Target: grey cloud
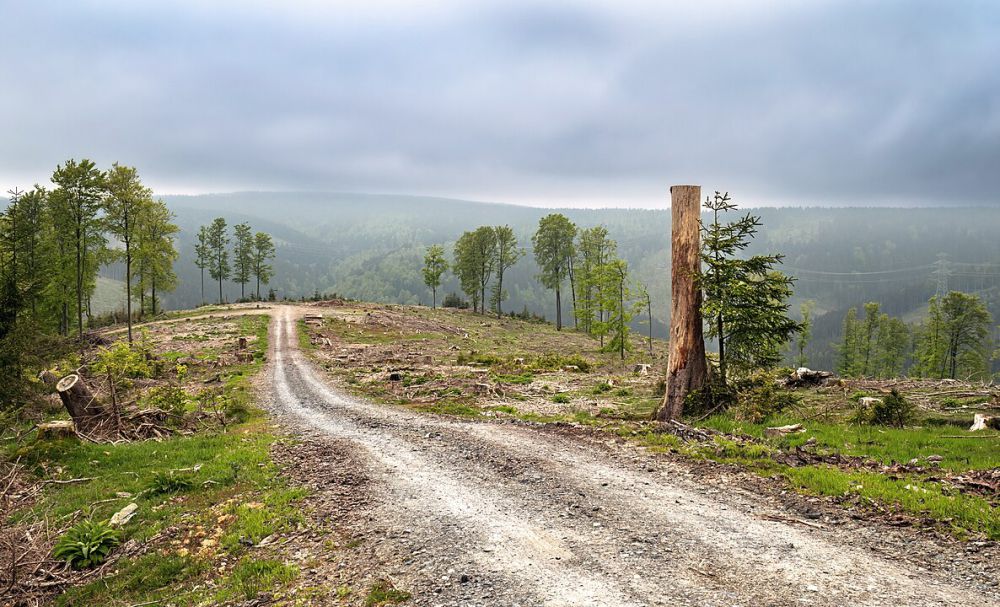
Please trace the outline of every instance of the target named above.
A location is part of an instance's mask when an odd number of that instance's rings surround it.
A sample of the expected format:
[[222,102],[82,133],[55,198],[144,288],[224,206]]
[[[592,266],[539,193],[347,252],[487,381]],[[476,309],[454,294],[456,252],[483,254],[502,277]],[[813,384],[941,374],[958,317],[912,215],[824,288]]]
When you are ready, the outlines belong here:
[[0,180],[43,181],[56,163],[71,156],[132,163],[161,191],[217,191],[231,189],[345,190],[434,194],[526,202],[661,204],[668,183],[695,181],[736,192],[752,203],[998,202],[1000,157],[1000,8],[989,2],[834,2],[753,4],[716,2],[700,10],[669,8],[669,3],[455,2],[420,11],[405,3],[375,3],[376,9],[347,12],[307,3],[277,12],[271,4],[230,4],[0,3],[3,22],[17,24],[0,41]]

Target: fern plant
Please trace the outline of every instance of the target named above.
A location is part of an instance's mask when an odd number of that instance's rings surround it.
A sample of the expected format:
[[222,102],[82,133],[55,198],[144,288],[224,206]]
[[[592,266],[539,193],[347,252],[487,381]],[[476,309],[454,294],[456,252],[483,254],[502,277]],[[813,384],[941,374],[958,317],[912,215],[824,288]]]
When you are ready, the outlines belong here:
[[111,550],[120,543],[119,532],[111,527],[105,522],[89,520],[85,520],[68,529],[58,540],[53,551],[53,556],[58,559],[65,560],[75,569],[89,568],[104,562]]

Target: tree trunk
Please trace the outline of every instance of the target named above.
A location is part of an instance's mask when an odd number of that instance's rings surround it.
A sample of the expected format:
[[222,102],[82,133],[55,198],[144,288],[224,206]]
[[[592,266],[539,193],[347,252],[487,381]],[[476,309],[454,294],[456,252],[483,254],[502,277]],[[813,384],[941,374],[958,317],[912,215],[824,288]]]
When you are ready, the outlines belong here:
[[555,290],[556,298],[556,319],[557,331],[561,330],[562,326],[561,303],[561,299],[560,290],[558,285]]
[[573,262],[573,257],[570,255],[568,263],[568,271],[571,288],[572,305],[574,325],[574,329],[578,330],[579,328],[577,309],[577,303],[575,285],[574,267]]
[[96,400],[91,391],[80,376],[75,374],[70,374],[59,380],[55,387],[65,407],[71,416],[77,428],[84,432],[88,432],[92,430],[108,417],[108,413]]
[[126,239],[125,245],[126,247],[126,306],[127,317],[128,337],[129,344],[133,343],[132,321],[131,306],[131,253],[129,243]]
[[671,191],[672,243],[670,337],[665,397],[655,418],[664,421],[681,418],[686,396],[692,391],[703,387],[707,378],[707,372],[701,308],[702,296],[696,280],[700,267],[700,186],[672,186]]
[[205,291],[204,270],[203,266],[201,269],[201,304],[204,305],[205,303]]
[[432,287],[432,309],[436,309],[436,288]]

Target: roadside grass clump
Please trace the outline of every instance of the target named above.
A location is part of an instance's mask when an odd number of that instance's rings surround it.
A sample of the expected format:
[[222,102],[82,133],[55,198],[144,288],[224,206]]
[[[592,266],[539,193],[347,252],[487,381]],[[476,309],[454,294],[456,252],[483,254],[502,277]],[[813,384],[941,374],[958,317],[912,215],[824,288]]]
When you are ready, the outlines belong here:
[[847,497],[856,496],[874,503],[887,504],[909,514],[947,523],[959,532],[966,531],[981,533],[992,539],[1000,539],[1000,510],[981,497],[958,493],[951,493],[939,484],[911,478],[896,479],[880,474],[863,471],[849,472],[829,466],[807,466],[796,468],[786,468],[781,472],[795,487],[811,492],[834,497]]
[[551,402],[559,404],[566,404],[572,401],[569,395],[564,393],[559,393],[551,396]]
[[292,581],[298,576],[298,569],[275,559],[259,559],[245,556],[234,568],[226,580],[223,588],[217,597],[221,601],[227,601],[239,597],[248,601],[254,599],[263,592],[271,591]]
[[228,509],[228,513],[234,515],[235,519],[221,539],[221,546],[231,553],[238,553],[245,547],[254,546],[273,534],[292,529],[305,520],[297,504],[305,497],[306,493],[300,489],[280,489],[271,492],[263,502],[248,502],[235,505]]
[[58,540],[53,550],[53,556],[58,559],[66,561],[72,568],[77,569],[89,568],[104,562],[112,550],[121,543],[120,533],[115,529],[109,526],[107,522],[88,519],[78,523],[66,531]]
[[384,605],[398,604],[410,600],[411,594],[408,592],[396,589],[391,582],[384,580],[379,580],[374,583],[369,590],[364,602],[365,607],[376,607]]
[[177,587],[188,581],[201,578],[209,569],[207,562],[193,557],[155,552],[132,559],[124,558],[116,563],[116,572],[82,586],[67,589],[56,599],[55,604],[60,607],[83,605],[110,605],[118,601],[124,604],[132,604],[178,598]]
[[302,351],[307,353],[316,350],[316,346],[312,343],[310,329],[303,318],[296,321],[297,327],[297,335],[299,347]]

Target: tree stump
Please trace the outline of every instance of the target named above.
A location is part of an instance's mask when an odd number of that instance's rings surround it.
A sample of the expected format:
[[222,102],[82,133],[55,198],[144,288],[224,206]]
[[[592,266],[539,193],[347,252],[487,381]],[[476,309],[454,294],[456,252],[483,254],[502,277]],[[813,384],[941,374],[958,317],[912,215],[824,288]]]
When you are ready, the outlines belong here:
[[70,374],[59,380],[55,387],[65,407],[79,430],[89,432],[108,417],[108,412],[97,401],[92,392],[86,384],[82,377],[76,374]]
[[41,423],[37,425],[37,440],[54,440],[63,438],[76,437],[76,434],[73,422],[68,420],[60,420],[51,422]]
[[671,298],[669,348],[665,396],[656,418],[661,421],[680,419],[687,394],[704,386],[707,378],[707,369],[701,308],[702,294],[697,282],[701,262],[700,253],[700,186],[682,185],[671,187],[671,218],[672,222],[671,249]]

